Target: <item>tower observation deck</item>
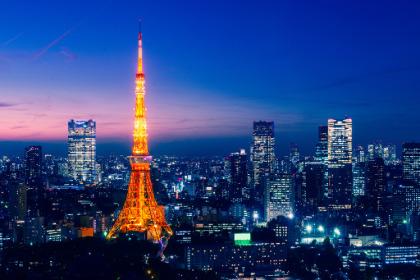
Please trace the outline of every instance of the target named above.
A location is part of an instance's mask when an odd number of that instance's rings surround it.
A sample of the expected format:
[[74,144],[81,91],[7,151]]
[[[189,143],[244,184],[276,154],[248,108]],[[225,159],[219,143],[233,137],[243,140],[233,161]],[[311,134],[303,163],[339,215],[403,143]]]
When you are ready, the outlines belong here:
[[113,226],[107,235],[107,239],[116,238],[119,234],[134,233],[144,233],[147,239],[156,243],[160,243],[163,249],[166,245],[168,240],[173,233],[165,218],[163,206],[158,205],[155,199],[150,174],[150,165],[151,157],[148,150],[146,113],[145,98],[145,77],[143,71],[142,42],[142,34],[140,30],[138,34],[138,64],[135,82],[135,111],[132,154],[129,158],[131,169],[130,178],[126,198],[123,206]]

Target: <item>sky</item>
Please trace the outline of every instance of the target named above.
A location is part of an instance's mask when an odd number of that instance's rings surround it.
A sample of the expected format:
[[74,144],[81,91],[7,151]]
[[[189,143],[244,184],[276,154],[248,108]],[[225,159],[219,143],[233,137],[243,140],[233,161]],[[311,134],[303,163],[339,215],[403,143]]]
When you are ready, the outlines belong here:
[[246,0],[118,1],[36,1],[0,1],[0,113],[0,155],[31,143],[43,143],[54,151],[65,150],[68,119],[94,119],[97,123],[98,150],[105,152],[128,152],[131,138],[134,98],[134,82],[136,67],[138,20],[142,20],[143,41],[148,113],[149,138],[152,153],[186,154],[225,154],[250,145],[253,120],[273,120],[276,125],[276,138],[279,151],[286,154],[290,142],[298,143],[303,153],[310,154],[317,140],[317,126],[326,124],[328,118],[342,118],[349,115],[353,120],[353,136],[355,145],[377,141],[399,145],[406,141],[420,141],[420,117],[418,112],[420,101],[420,4],[416,1],[250,1]]

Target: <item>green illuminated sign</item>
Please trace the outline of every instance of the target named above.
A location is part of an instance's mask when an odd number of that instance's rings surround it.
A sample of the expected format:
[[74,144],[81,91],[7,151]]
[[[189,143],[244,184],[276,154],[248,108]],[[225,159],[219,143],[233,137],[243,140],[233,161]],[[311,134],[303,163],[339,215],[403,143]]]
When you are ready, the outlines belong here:
[[234,241],[235,245],[240,246],[244,246],[251,245],[251,234],[249,233],[235,233],[234,236]]

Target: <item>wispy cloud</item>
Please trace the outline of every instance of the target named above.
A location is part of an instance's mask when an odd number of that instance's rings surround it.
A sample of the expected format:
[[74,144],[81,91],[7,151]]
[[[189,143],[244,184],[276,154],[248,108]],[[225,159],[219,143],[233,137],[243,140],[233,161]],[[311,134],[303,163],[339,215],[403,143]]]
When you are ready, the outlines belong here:
[[60,53],[62,55],[69,61],[74,61],[77,57],[76,55],[67,48],[66,47],[62,47]]
[[16,104],[6,102],[0,102],[0,108],[11,107],[18,105]]
[[14,42],[15,41],[23,35],[23,32],[19,33],[11,38],[0,44],[2,46],[7,46]]
[[63,33],[58,37],[52,41],[43,48],[33,55],[32,60],[36,60],[40,58],[47,53],[49,49],[56,45],[70,34],[72,33],[75,28],[74,26]]

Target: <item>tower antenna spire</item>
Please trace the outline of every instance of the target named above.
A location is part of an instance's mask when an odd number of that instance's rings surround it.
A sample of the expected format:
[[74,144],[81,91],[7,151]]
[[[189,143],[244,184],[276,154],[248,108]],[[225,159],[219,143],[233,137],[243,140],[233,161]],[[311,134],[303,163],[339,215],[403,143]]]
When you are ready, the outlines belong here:
[[142,54],[142,44],[141,21],[139,21],[138,46],[138,67],[135,80],[135,109],[133,139],[132,153],[129,158],[131,170],[127,194],[125,202],[113,226],[107,235],[107,239],[116,237],[121,233],[139,233],[155,243],[160,243],[161,247],[158,255],[163,256],[163,251],[166,246],[169,239],[173,233],[165,218],[164,206],[158,205],[154,195],[150,172],[150,165],[151,157],[149,154],[147,136],[146,108],[145,103],[145,77],[142,66],[143,61]]

